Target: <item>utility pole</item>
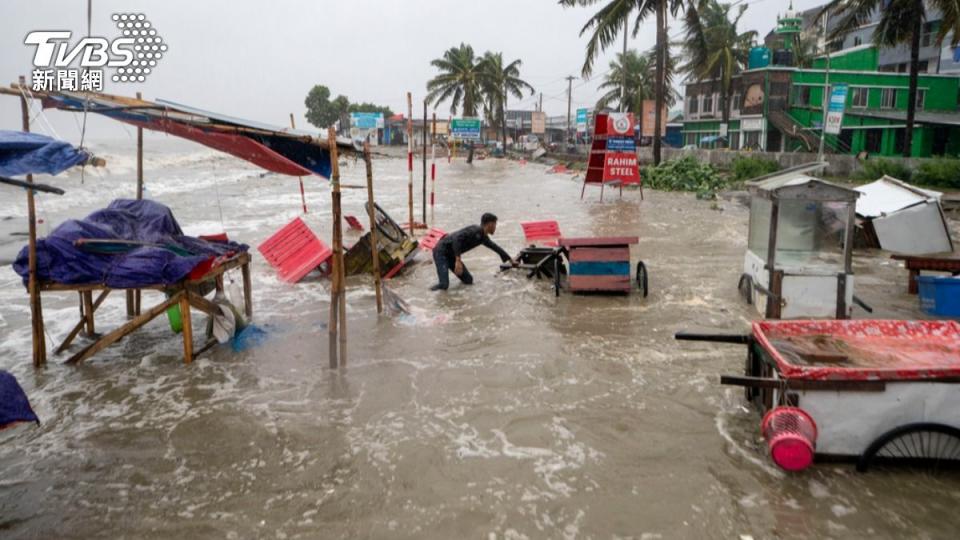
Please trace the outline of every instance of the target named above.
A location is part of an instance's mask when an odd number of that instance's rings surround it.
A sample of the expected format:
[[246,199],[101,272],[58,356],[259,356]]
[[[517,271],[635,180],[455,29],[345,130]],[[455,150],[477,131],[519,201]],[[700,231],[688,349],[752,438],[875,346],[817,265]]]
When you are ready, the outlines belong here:
[[539,96],[539,105],[538,110],[541,112],[543,112],[543,96],[542,91]]
[[577,77],[569,76],[565,78],[568,82],[568,102],[567,119],[567,123],[564,144],[564,149],[568,142],[570,137],[571,113],[572,89],[572,81]]
[[822,162],[824,158],[827,110],[828,110],[830,99],[830,67],[831,57],[827,35],[828,26],[827,21],[829,14],[825,12],[823,19],[823,27],[824,51],[826,54],[825,79],[823,88],[821,130],[818,153],[818,161]]
[[629,19],[625,17],[624,24],[624,29],[623,52],[621,58],[622,82],[620,101],[620,112],[626,112],[626,105],[625,103],[626,99],[627,75],[626,62],[628,39],[628,25]]

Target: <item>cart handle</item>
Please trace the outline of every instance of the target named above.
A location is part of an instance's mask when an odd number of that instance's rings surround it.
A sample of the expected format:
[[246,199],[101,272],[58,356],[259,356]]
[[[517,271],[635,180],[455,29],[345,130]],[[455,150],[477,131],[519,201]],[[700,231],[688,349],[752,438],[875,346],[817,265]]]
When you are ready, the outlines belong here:
[[746,345],[750,345],[754,339],[752,335],[746,334],[710,334],[681,331],[676,333],[674,337],[676,340],[695,341],[702,341],[722,343]]

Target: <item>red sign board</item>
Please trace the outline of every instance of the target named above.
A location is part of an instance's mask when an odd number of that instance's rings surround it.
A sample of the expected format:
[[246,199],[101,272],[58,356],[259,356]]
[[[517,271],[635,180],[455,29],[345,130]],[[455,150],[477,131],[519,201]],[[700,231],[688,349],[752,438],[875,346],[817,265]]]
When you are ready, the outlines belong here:
[[607,116],[607,136],[617,136],[634,137],[634,118],[632,113],[609,113]]
[[633,153],[613,152],[608,152],[604,155],[603,178],[603,182],[620,181],[624,184],[640,183],[640,179],[637,155]]

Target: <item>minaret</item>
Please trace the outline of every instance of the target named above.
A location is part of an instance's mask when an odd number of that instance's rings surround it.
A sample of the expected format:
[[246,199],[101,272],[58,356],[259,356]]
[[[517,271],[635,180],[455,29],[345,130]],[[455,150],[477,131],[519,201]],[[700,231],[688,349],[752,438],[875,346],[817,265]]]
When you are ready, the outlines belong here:
[[778,16],[777,21],[778,26],[775,30],[775,33],[783,36],[783,45],[784,49],[790,51],[793,49],[796,36],[800,34],[802,30],[803,19],[800,15],[793,7],[791,0],[788,9],[782,18]]

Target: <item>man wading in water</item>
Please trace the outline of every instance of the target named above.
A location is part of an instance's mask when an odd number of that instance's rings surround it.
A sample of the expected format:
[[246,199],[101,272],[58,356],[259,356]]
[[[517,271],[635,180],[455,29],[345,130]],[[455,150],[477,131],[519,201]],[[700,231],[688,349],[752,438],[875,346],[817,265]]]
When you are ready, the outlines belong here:
[[445,236],[437,243],[433,251],[433,256],[436,267],[439,282],[430,290],[448,290],[449,282],[448,270],[452,270],[462,283],[469,285],[473,283],[473,277],[461,261],[461,255],[482,244],[497,253],[504,262],[510,261],[513,266],[517,266],[517,262],[512,260],[506,252],[489,238],[495,233],[497,222],[497,216],[485,212],[481,218],[481,224],[468,226]]

